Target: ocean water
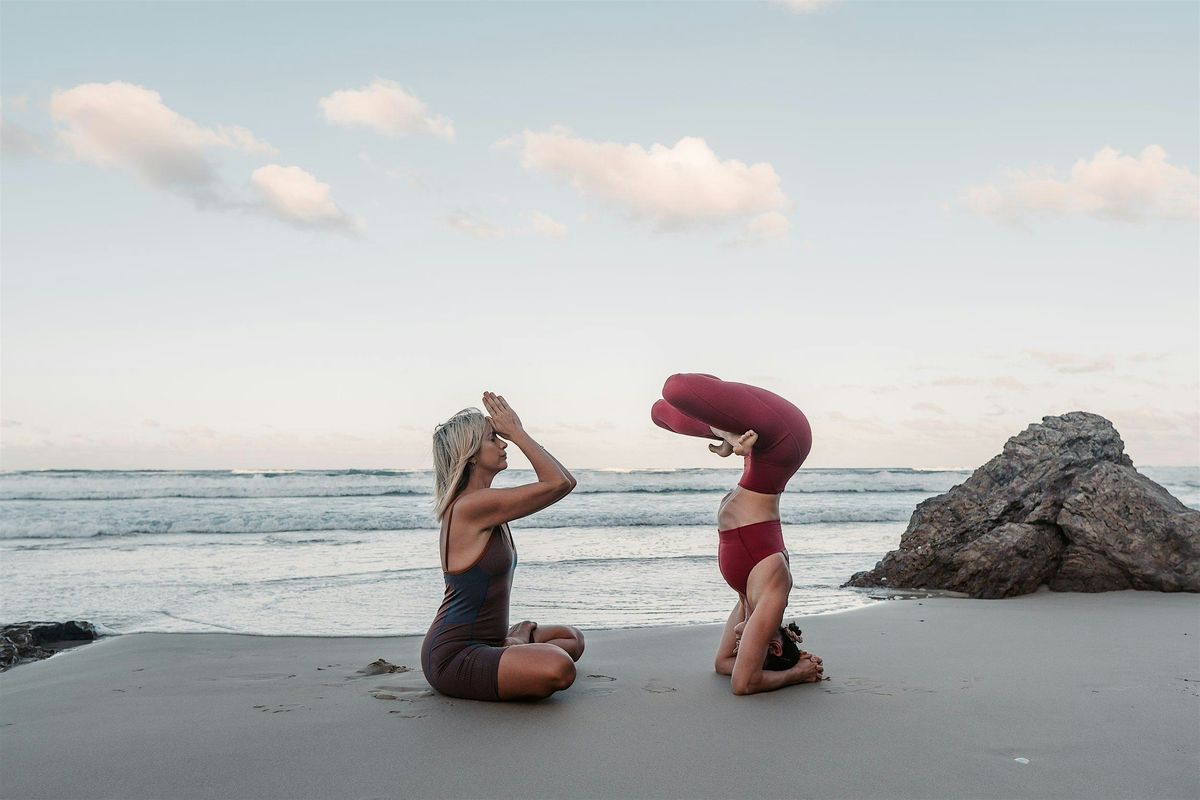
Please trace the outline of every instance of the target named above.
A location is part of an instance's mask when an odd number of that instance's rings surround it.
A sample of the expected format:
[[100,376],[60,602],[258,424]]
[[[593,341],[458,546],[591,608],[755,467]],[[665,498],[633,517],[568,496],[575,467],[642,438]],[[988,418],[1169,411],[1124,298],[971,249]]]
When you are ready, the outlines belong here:
[[[432,474],[427,471],[341,470],[337,471],[70,471],[0,472],[0,623],[31,619],[88,619],[114,633],[224,631],[268,635],[395,635],[424,633],[443,593],[432,507]],[[559,504],[511,525],[520,558],[512,598],[512,617],[601,628],[722,622],[737,599],[717,572],[715,512],[720,499],[737,481],[738,469],[689,469],[657,471],[578,470],[578,488]],[[965,480],[970,471],[893,469],[801,469],[780,503],[795,582],[788,616],[843,610],[874,602],[861,590],[838,588],[854,572],[870,568],[897,543],[916,504]],[[1142,468],[1185,504],[1200,509],[1200,468]],[[497,487],[532,480],[529,471],[511,470],[498,476]]]

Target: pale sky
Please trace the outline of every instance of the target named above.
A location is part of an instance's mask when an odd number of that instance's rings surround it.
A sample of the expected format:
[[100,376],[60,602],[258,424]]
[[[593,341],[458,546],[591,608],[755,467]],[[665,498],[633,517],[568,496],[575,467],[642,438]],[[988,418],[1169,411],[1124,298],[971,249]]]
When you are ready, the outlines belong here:
[[694,370],[764,386],[804,409],[815,432],[809,467],[976,467],[1041,416],[1085,409],[1112,419],[1137,465],[1200,464],[1200,6],[1194,3],[303,3],[3,3],[0,8],[1,200],[0,468],[428,468],[431,427],[491,389],[506,395],[533,433],[572,468],[735,466],[653,426],[647,413],[669,373]]

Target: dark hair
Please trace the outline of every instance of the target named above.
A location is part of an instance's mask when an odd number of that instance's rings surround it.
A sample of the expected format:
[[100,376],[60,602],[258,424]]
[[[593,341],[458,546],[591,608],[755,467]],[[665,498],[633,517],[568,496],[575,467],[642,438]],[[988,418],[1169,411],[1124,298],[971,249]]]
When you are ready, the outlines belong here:
[[763,664],[763,669],[769,671],[782,671],[792,668],[800,659],[800,650],[797,642],[789,635],[789,631],[795,632],[797,641],[802,633],[794,621],[785,627],[779,629],[782,642],[782,655],[776,656],[768,651]]

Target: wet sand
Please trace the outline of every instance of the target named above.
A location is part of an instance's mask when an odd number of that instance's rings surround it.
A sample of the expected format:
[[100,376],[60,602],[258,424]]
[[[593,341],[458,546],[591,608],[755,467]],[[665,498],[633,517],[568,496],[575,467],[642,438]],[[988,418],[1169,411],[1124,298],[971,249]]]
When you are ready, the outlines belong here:
[[[738,698],[710,667],[719,626],[590,631],[576,686],[545,702],[501,705],[449,699],[430,692],[419,671],[419,638],[270,638],[217,634],[145,634],[111,638],[0,675],[0,797],[61,798],[693,797],[932,798],[1098,797],[1193,798],[1200,796],[1200,596],[1134,592],[1089,595],[1044,593],[1002,601],[938,599],[892,601],[845,613],[800,618],[807,648],[824,657],[830,680],[759,696]],[[362,674],[378,657],[413,671]]]

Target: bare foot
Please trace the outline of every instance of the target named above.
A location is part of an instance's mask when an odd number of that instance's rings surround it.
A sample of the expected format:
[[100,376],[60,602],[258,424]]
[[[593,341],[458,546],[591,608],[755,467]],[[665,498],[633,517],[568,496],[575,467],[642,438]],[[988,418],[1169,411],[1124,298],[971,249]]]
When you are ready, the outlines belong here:
[[793,677],[795,683],[818,682],[823,679],[823,667],[818,658],[809,654],[805,654],[789,671]]
[[734,447],[728,441],[723,441],[719,444],[709,444],[708,447],[711,452],[722,457],[728,457],[734,453]]
[[749,455],[753,446],[758,439],[758,434],[752,430],[748,430],[735,441],[732,446],[733,452],[740,456],[744,456]]
[[504,645],[509,646],[519,644],[527,644],[532,642],[533,631],[537,628],[537,623],[529,620],[525,620],[515,624],[510,627]]

